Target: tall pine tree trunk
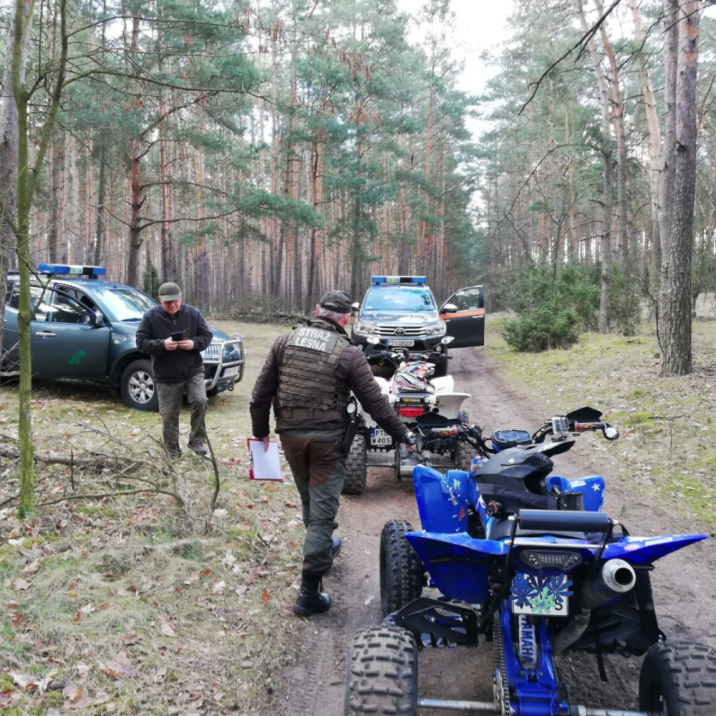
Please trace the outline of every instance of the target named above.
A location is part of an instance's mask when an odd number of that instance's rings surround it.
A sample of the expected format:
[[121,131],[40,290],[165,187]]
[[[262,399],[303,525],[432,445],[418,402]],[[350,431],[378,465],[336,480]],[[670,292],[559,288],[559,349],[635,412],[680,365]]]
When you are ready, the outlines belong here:
[[[604,163],[603,207],[602,232],[600,240],[601,288],[599,319],[599,332],[606,333],[610,332],[611,314],[610,308],[611,300],[611,226],[613,183],[613,145],[611,137],[611,126],[609,96],[606,81],[594,40],[590,39],[588,43],[588,47],[594,68],[599,91],[602,114],[602,152]],[[582,0],[577,0],[577,4],[582,28],[585,33],[589,30],[584,11]]]
[[[691,289],[691,267],[693,244],[693,228],[697,158],[696,154],[697,126],[696,97],[699,27],[698,0],[682,0],[678,12],[678,46],[676,74],[674,146],[666,146],[667,160],[673,161],[673,175],[670,179],[673,189],[673,201],[670,213],[667,217],[668,237],[663,250],[663,257],[659,331],[660,343],[663,351],[661,375],[683,375],[692,372]],[[671,50],[665,41],[665,53]],[[667,142],[671,139],[667,124]]]

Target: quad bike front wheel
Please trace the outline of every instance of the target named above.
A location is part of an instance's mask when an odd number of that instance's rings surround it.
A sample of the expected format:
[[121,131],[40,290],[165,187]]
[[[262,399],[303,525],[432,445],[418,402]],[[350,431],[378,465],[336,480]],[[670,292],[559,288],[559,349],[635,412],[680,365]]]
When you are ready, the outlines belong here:
[[705,645],[684,642],[666,645],[662,644],[655,644],[648,650],[642,665],[639,684],[639,707],[641,711],[658,713],[667,716],[713,716],[716,712],[716,652]]
[[405,533],[414,530],[408,521],[392,520],[385,524],[381,534],[380,551],[380,587],[381,605],[384,617],[400,609],[421,596],[425,572],[424,565],[415,551],[405,537]]
[[418,716],[418,663],[417,645],[411,633],[401,628],[380,626],[365,629],[354,636],[351,645],[348,660],[344,712],[344,716],[357,716],[361,714],[400,714],[404,716]]
[[367,481],[367,451],[365,435],[356,435],[351,446],[350,452],[346,459],[346,472],[342,489],[342,494],[355,495],[361,495],[365,489]]

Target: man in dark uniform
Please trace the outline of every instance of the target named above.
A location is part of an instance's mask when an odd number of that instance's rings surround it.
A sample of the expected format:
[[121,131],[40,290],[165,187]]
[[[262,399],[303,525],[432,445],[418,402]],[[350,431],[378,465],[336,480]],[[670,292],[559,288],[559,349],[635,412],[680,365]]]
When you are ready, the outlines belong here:
[[316,318],[279,337],[272,347],[254,388],[250,408],[254,436],[268,443],[270,410],[272,403],[277,422],[276,428],[301,497],[304,523],[307,528],[300,595],[292,608],[297,615],[306,616],[327,611],[331,603],[330,596],[322,591],[322,579],[340,550],[340,538],[332,536],[346,469],[346,451],[341,447],[348,422],[348,408],[351,390],[363,407],[381,427],[395,438],[412,445],[415,440],[383,395],[360,348],[352,345],[345,329],[349,322],[352,302],[348,295],[340,291],[330,291],[323,296],[316,308]]
[[199,309],[182,303],[182,294],[178,285],[172,282],[161,284],[158,295],[159,305],[145,312],[137,331],[136,340],[139,351],[151,356],[154,382],[158,396],[159,409],[162,420],[164,446],[171,458],[175,459],[181,456],[179,441],[179,422],[183,396],[186,391],[191,408],[189,448],[200,455],[207,455],[205,418],[208,402],[205,387],[203,358],[200,353],[210,345],[213,337]]

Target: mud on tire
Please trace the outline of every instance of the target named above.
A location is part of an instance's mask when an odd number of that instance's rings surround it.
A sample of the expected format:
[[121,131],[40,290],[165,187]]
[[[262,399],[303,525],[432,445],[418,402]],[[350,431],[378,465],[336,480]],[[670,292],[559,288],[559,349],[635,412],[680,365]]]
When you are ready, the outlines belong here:
[[418,716],[417,677],[417,647],[411,632],[395,627],[373,627],[361,631],[352,639],[348,660],[344,716],[356,716],[360,714],[400,714],[404,716]]
[[361,495],[365,489],[367,480],[367,452],[365,436],[361,435],[356,435],[353,441],[350,452],[346,459],[346,472],[341,494],[355,495]]
[[400,609],[421,596],[425,572],[423,564],[416,552],[405,538],[405,533],[413,531],[412,526],[406,521],[393,520],[385,524],[381,534],[380,551],[380,595],[383,614],[387,615]]
[[705,645],[684,642],[665,645],[656,643],[648,651],[643,662],[639,684],[639,708],[643,711],[653,711],[662,713],[666,716],[710,716],[716,713],[716,652]]

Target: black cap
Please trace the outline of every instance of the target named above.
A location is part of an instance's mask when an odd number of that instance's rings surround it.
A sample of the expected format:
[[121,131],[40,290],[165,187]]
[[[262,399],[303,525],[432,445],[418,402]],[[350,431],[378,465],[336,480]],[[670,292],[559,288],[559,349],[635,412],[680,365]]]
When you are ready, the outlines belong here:
[[334,290],[325,293],[320,300],[319,305],[322,308],[338,313],[350,313],[352,309],[352,300],[349,295],[342,291]]

